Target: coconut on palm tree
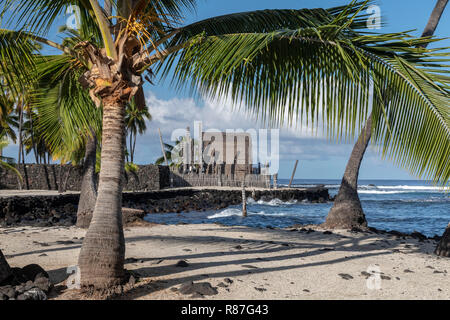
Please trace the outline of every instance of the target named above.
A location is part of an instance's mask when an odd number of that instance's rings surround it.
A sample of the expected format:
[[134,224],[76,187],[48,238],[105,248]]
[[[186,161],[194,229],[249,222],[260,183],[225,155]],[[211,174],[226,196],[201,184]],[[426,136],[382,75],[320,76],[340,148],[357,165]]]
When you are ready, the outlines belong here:
[[[447,178],[450,170],[442,161],[449,154],[434,145],[448,146],[447,118],[442,111],[447,102],[448,92],[439,82],[442,76],[438,73],[420,68],[426,65],[437,68],[438,62],[424,61],[435,57],[427,50],[416,50],[411,47],[431,39],[414,39],[405,33],[391,34],[367,34],[360,30],[366,27],[367,15],[362,13],[368,7],[369,1],[331,9],[269,10],[232,14],[208,19],[188,25],[182,25],[183,10],[195,7],[195,0],[113,0],[116,18],[112,18],[111,6],[101,7],[98,1],[38,0],[21,1],[11,0],[0,4],[3,10],[16,6],[11,21],[17,21],[19,15],[26,24],[26,29],[21,32],[3,30],[5,44],[26,52],[20,46],[31,39],[57,48],[74,58],[87,69],[80,80],[97,106],[103,108],[103,122],[101,167],[97,200],[91,224],[84,240],[79,259],[82,285],[100,288],[116,285],[122,280],[125,250],[121,214],[122,186],[122,174],[124,167],[125,106],[134,96],[138,107],[142,108],[145,101],[142,88],[146,71],[155,66],[166,75],[172,66],[180,84],[189,83],[202,94],[218,97],[230,95],[236,101],[242,101],[255,112],[272,121],[306,114],[315,124],[321,112],[333,136],[353,135],[366,119],[369,111],[369,99],[372,85],[374,89],[373,107],[375,135],[386,151],[393,150],[394,154],[405,154],[408,164],[422,172],[427,171],[438,180]],[[80,7],[82,27],[100,33],[101,44],[85,41],[80,42],[72,49],[45,38],[49,27],[54,23],[58,14],[74,3]],[[398,141],[398,137],[423,137],[431,148],[422,153],[423,140],[418,144],[405,144]],[[410,120],[405,113],[420,114],[416,119]]]

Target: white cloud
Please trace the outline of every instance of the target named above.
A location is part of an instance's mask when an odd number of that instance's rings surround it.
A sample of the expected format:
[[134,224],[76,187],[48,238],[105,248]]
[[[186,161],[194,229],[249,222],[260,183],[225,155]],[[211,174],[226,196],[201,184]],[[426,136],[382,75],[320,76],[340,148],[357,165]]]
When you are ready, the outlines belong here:
[[[169,143],[173,131],[177,129],[185,129],[188,125],[193,131],[194,121],[202,121],[204,130],[213,129],[225,130],[230,129],[257,129],[265,128],[264,124],[245,112],[242,108],[235,108],[229,99],[217,101],[210,100],[202,101],[197,101],[191,98],[172,98],[168,100],[160,99],[152,91],[146,93],[148,106],[153,118],[152,122],[148,124],[148,132],[137,140],[139,144],[137,158],[141,162],[148,162],[150,152],[157,154],[150,157],[154,160],[161,155],[158,134],[158,127],[162,131],[164,142]],[[286,125],[280,132],[280,157],[281,161],[296,159],[308,161],[324,161],[332,157],[347,157],[351,151],[351,144],[336,144],[327,140],[320,130],[312,130],[311,124],[307,127],[305,123],[301,126],[290,128]]]

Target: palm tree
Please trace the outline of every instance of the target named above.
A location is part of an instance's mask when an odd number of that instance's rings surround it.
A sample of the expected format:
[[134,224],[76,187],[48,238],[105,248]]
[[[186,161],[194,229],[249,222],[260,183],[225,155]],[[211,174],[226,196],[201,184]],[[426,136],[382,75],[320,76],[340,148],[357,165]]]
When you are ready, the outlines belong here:
[[[361,228],[367,227],[367,222],[361,204],[357,191],[359,171],[362,161],[370,141],[372,134],[372,115],[369,115],[369,118],[354,147],[345,171],[338,194],[324,224],[325,228],[346,228],[350,229],[354,227]],[[438,0],[424,31],[421,37],[429,37],[433,36],[442,15],[449,0]],[[425,49],[428,43],[419,45]],[[442,254],[443,250],[440,248],[438,252]]]
[[[164,77],[173,66],[180,85],[191,81],[192,87],[207,95],[225,96],[229,93],[235,101],[244,101],[254,111],[272,119],[307,112],[314,121],[318,117],[320,88],[327,91],[321,98],[327,105],[321,109],[335,136],[347,132],[354,134],[357,125],[366,119],[371,82],[375,84],[374,121],[377,136],[390,143],[391,136],[385,130],[408,123],[399,136],[417,133],[407,128],[430,127],[435,134],[420,134],[431,145],[448,145],[447,130],[434,110],[442,110],[447,91],[440,85],[435,84],[441,76],[437,73],[420,69],[431,56],[430,52],[415,50],[410,46],[432,40],[411,38],[405,33],[382,35],[365,34],[357,31],[366,26],[367,15],[360,13],[368,6],[369,1],[331,9],[269,10],[240,13],[207,19],[187,26],[181,24],[182,10],[195,7],[195,0],[118,0],[114,2],[118,17],[114,23],[108,8],[102,8],[97,0],[84,1],[54,0],[11,0],[0,5],[7,10],[15,3],[17,14],[26,22],[27,30],[20,33],[3,29],[3,42],[26,53],[21,44],[30,39],[50,45],[78,59],[89,70],[80,78],[96,105],[103,107],[103,122],[101,167],[97,200],[91,224],[84,240],[79,259],[82,285],[103,288],[118,284],[122,280],[125,249],[121,213],[122,189],[122,175],[124,163],[125,104],[135,97],[138,107],[143,107],[143,73],[155,64]],[[47,29],[55,20],[59,12],[75,2],[80,7],[82,27],[101,32],[102,45],[96,45],[88,41],[81,42],[72,49],[44,38]],[[449,168],[442,164],[442,158],[449,155],[435,147],[426,154],[421,154],[418,149],[397,143],[395,150],[402,149],[422,169],[425,156],[432,165],[428,170],[438,179],[449,176]],[[415,121],[405,120],[404,110],[422,114]],[[404,67],[416,75],[424,75],[425,79],[417,79],[405,72]],[[383,110],[387,112],[386,118],[395,126],[385,126]],[[380,97],[388,98],[393,102],[388,107]],[[398,101],[401,97],[405,101],[400,109]],[[11,41],[11,35],[15,35],[15,41]]]
[[140,134],[140,135],[144,134],[147,129],[146,122],[147,120],[151,121],[152,118],[150,114],[147,106],[145,106],[138,108],[134,98],[127,104],[125,118],[125,125],[127,133],[129,137],[129,144],[128,148],[130,157],[130,162],[134,164],[134,157],[136,149],[136,145],[137,135]]
[[445,257],[450,257],[450,223],[449,223],[438,245],[435,250],[435,254]]
[[[39,136],[47,143],[54,158],[58,158],[63,162],[70,162],[74,165],[83,165],[83,175],[77,215],[77,226],[81,228],[87,228],[90,223],[94,209],[97,195],[96,166],[96,159],[98,139],[101,135],[101,109],[96,108],[88,94],[82,87],[78,80],[87,69],[70,55],[63,53],[62,55],[42,57],[36,65],[36,88],[33,94],[38,115],[36,127],[40,130]],[[83,30],[77,31],[60,28],[60,32],[65,32],[67,36],[62,43],[71,49],[78,43],[87,39],[94,39],[93,35],[85,34]]]

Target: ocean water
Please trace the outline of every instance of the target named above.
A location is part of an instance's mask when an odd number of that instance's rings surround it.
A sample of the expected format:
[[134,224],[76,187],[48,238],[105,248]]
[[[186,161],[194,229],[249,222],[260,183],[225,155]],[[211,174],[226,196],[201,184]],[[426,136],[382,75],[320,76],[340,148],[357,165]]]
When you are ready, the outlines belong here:
[[[358,191],[369,226],[384,230],[395,230],[408,233],[418,231],[428,236],[441,235],[450,221],[450,187],[442,188],[434,186],[426,181],[400,180],[360,180]],[[318,224],[323,223],[333,203],[319,204],[314,204],[306,202],[284,202],[277,199],[267,202],[248,199],[248,218],[242,218],[241,206],[234,206],[217,211],[159,214],[147,215],[146,220],[151,222],[171,224],[183,223],[194,224],[217,223],[232,226],[246,226],[262,228],[271,227],[287,227],[297,224]],[[324,185],[329,189],[330,195],[335,196],[338,191],[340,180],[295,180],[293,186],[301,188]],[[279,186],[287,186],[288,180],[279,179]]]

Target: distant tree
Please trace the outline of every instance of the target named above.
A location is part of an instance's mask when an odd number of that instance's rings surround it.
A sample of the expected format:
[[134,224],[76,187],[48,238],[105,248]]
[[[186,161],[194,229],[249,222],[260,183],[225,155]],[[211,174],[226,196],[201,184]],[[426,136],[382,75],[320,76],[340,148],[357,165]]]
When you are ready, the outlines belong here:
[[150,115],[149,110],[147,106],[143,106],[139,107],[136,103],[134,97],[127,105],[126,109],[125,120],[125,124],[127,132],[128,138],[129,136],[128,149],[130,158],[130,162],[134,164],[134,159],[136,148],[137,135],[140,134],[140,135],[144,134],[147,129],[146,121],[152,121],[152,116]]
[[166,158],[168,162],[170,167],[177,166],[181,165],[172,161],[172,153],[173,151],[176,146],[179,146],[182,141],[181,139],[177,139],[174,146],[170,144],[164,143],[164,150],[166,157],[162,156],[156,160],[155,164],[158,165],[165,165],[165,160]]

